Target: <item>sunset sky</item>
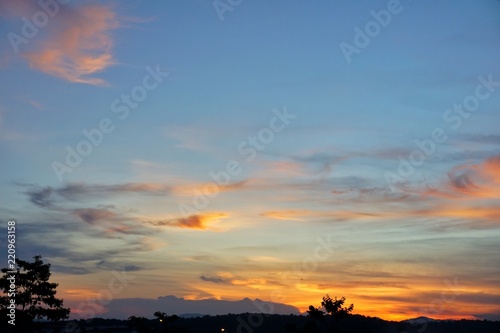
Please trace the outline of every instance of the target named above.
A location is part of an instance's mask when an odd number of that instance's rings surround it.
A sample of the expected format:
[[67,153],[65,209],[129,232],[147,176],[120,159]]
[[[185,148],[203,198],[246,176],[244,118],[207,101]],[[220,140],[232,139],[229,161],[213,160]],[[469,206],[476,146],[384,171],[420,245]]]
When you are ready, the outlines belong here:
[[[78,317],[78,306],[108,289],[114,273],[126,271],[134,279],[112,294],[113,299],[157,297],[171,295],[189,300],[257,298],[292,305],[304,312],[310,304],[318,306],[323,295],[345,296],[359,314],[397,320],[415,317],[500,319],[500,42],[500,3],[495,0],[433,1],[429,0],[333,1],[198,0],[192,1],[0,1],[0,185],[0,219],[3,236],[10,218],[17,222],[17,256],[26,260],[38,254],[52,264],[52,280],[59,283],[58,294]],[[6,254],[6,235],[0,242]]]

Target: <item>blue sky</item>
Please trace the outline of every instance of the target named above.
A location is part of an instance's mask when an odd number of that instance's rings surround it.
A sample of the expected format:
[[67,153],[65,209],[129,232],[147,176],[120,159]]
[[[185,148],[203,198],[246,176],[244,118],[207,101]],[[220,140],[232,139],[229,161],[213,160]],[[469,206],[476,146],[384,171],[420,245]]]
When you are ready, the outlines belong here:
[[[498,40],[500,4],[496,1],[356,1],[324,1],[292,4],[284,1],[167,1],[144,4],[137,1],[51,3],[52,16],[37,3],[0,1],[0,60],[2,95],[0,106],[0,181],[2,185],[0,220],[16,219],[18,226],[18,256],[27,258],[39,254],[53,264],[54,278],[60,281],[60,294],[75,307],[88,297],[98,297],[111,271],[127,269],[142,279],[126,288],[115,298],[175,296],[193,300],[211,298],[234,301],[246,297],[283,302],[304,310],[327,293],[349,298],[359,313],[397,320],[413,316],[488,318],[498,313],[499,175],[500,168]],[[318,237],[326,237],[337,249],[324,260],[306,264],[319,244]],[[79,149],[90,151],[74,166],[67,165],[67,151]],[[456,281],[454,301],[444,302],[439,296],[448,288],[444,281]],[[31,36],[26,36],[26,22],[44,18],[48,20]],[[283,275],[299,264],[304,274],[287,279]],[[366,46],[357,44],[359,30],[371,36]],[[358,52],[345,57],[342,42],[358,48]],[[233,171],[217,184],[210,174]],[[271,291],[290,292],[277,301]],[[376,15],[387,18],[384,27],[374,19]],[[93,145],[82,131],[94,133]],[[434,300],[440,301],[441,307],[429,309]]]

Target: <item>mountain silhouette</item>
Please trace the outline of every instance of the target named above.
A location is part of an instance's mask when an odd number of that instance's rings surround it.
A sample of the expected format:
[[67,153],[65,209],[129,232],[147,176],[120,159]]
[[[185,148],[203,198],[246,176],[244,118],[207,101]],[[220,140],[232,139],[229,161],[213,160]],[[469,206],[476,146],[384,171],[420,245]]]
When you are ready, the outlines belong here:
[[103,318],[111,318],[124,319],[128,318],[131,314],[148,318],[153,318],[153,313],[157,311],[165,312],[170,315],[175,314],[180,316],[185,314],[214,315],[223,315],[231,313],[257,313],[280,314],[300,314],[298,308],[285,304],[265,301],[258,299],[253,300],[246,298],[236,301],[211,299],[195,300],[188,300],[171,295],[167,296],[162,296],[155,299],[137,298],[113,299],[106,307],[108,311],[99,316]]

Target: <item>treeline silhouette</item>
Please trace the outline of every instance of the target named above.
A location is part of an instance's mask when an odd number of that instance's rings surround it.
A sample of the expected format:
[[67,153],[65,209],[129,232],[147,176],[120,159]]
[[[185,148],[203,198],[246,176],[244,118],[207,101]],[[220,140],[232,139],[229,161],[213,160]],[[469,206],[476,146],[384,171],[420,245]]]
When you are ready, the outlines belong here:
[[[78,327],[77,332],[124,332],[127,328],[139,333],[265,333],[399,333],[500,333],[500,322],[496,321],[467,320],[447,321],[438,321],[414,325],[408,322],[401,322],[387,321],[377,318],[358,315],[350,315],[337,321],[335,326],[330,327],[319,320],[308,316],[292,315],[273,315],[244,313],[213,316],[206,316],[194,318],[179,318],[165,326],[157,319],[145,319],[141,327],[130,327],[130,320],[107,319],[96,318],[89,320],[62,321],[57,323],[46,323],[46,329],[50,329],[56,332],[64,333],[68,322],[75,323],[70,327]],[[252,316],[256,319],[249,323],[248,318]],[[262,316],[262,320],[257,321],[258,316]],[[332,319],[326,316],[325,320]],[[256,323],[260,325],[251,326]]]
[[[205,333],[220,332],[223,327],[225,332],[252,333],[325,333],[329,332],[348,333],[468,333],[476,332],[487,333],[500,333],[500,322],[469,320],[434,322],[423,324],[413,325],[407,322],[400,322],[386,321],[379,318],[368,317],[360,315],[352,315],[340,319],[332,326],[325,325],[320,321],[306,316],[290,315],[268,315],[263,317],[262,324],[257,327],[241,325],[241,318],[248,318],[249,314],[232,314],[220,316],[208,316],[197,318],[182,318],[176,323],[171,332],[182,333],[194,332]],[[324,318],[327,320],[332,318]]]

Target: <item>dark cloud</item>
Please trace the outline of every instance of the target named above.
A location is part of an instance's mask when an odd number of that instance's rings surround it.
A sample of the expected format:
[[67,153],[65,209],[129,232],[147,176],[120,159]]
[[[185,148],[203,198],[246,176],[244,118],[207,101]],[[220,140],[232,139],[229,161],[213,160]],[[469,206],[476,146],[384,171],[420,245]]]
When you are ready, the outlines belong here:
[[92,271],[86,268],[82,267],[73,266],[61,265],[57,265],[51,264],[51,270],[54,272],[62,273],[66,274],[75,275],[84,275],[92,273]]
[[327,171],[332,171],[333,167],[346,161],[357,158],[366,158],[380,160],[395,160],[400,156],[408,156],[411,152],[411,150],[400,148],[390,148],[388,149],[376,149],[372,151],[363,152],[351,151],[323,151],[301,156],[294,156],[290,158],[295,161],[307,164],[318,166],[321,168],[320,172]]
[[[48,262],[52,263],[55,271],[77,275],[90,274],[100,269],[107,269],[135,271],[143,268],[132,261],[121,259],[124,253],[138,253],[152,251],[157,245],[146,236],[159,232],[153,228],[147,228],[141,223],[119,219],[97,223],[97,218],[104,216],[97,210],[83,209],[78,211],[81,219],[87,219],[85,224],[74,218],[69,219],[65,212],[50,212],[46,218],[39,217],[33,220],[19,221],[16,237],[19,243],[24,245],[18,249],[18,256],[23,259],[28,260],[39,253]],[[87,240],[91,242],[102,239],[114,239],[113,243],[99,242],[99,246],[82,247],[81,244]],[[90,222],[95,222],[94,225],[89,226]],[[108,214],[104,210],[104,215]]]
[[449,179],[452,187],[459,189],[466,189],[472,187],[476,187],[474,183],[474,179],[476,176],[476,172],[472,169],[468,167],[464,166],[460,166],[451,170],[448,174]]
[[53,209],[54,208],[54,204],[53,203],[50,199],[54,191],[51,187],[46,187],[44,188],[30,191],[26,192],[29,198],[30,202],[40,207],[45,208]]
[[333,167],[357,155],[352,153],[347,154],[339,152],[335,153],[331,152],[319,152],[303,156],[293,156],[292,160],[311,166],[316,169],[316,173],[329,173],[332,171]]
[[500,135],[496,135],[490,134],[491,135],[473,134],[464,134],[466,135],[462,135],[462,137],[465,141],[484,144],[500,145]]
[[85,209],[73,209],[72,214],[78,217],[84,221],[90,224],[94,224],[96,221],[104,219],[110,219],[116,216],[116,214],[106,209],[105,209],[83,208]]
[[124,193],[139,193],[151,195],[165,195],[170,193],[170,187],[164,184],[146,183],[136,183],[114,184],[110,185],[100,184],[71,183],[58,188],[48,186],[42,188],[29,184],[17,184],[30,187],[30,190],[26,192],[30,199],[30,201],[38,206],[46,208],[53,208],[52,201],[58,199],[58,200],[65,199],[75,201],[87,199],[93,199],[97,196],[99,197],[108,195]]
[[204,281],[211,282],[219,284],[232,284],[227,279],[219,278],[221,277],[216,277],[206,276],[202,275],[201,277],[200,275],[200,279]]
[[465,161],[480,161],[486,159],[491,156],[500,154],[500,149],[485,149],[482,147],[475,149],[466,149],[456,152],[445,154],[437,154],[433,155],[433,159],[437,162],[445,162],[462,163]]
[[[28,191],[23,192],[27,195],[30,202],[39,207],[54,212],[58,212],[69,217],[76,217],[83,222],[93,225],[100,221],[101,228],[95,237],[104,238],[119,238],[119,235],[143,235],[150,234],[151,230],[143,227],[144,225],[128,216],[126,212],[116,212],[113,205],[99,205],[96,207],[91,207],[87,204],[83,207],[78,207],[78,204],[93,200],[100,199],[104,196],[110,196],[117,194],[139,193],[149,195],[165,195],[170,191],[169,187],[163,184],[145,183],[130,183],[109,185],[99,184],[72,183],[61,187],[42,187],[31,184],[25,184],[17,183],[18,186],[28,187]],[[201,223],[197,228],[202,228]],[[87,229],[87,233],[92,232]],[[193,227],[197,226],[193,223]]]
[[163,195],[169,193],[170,189],[168,186],[160,184],[150,183],[131,183],[107,185],[101,184],[95,184],[73,183],[57,189],[57,193],[62,196],[68,198],[76,198],[84,196],[103,195],[121,193],[138,193],[159,195]]
[[103,260],[101,260],[96,264],[97,268],[106,270],[125,271],[130,272],[139,271],[144,269],[143,267],[125,262],[117,261]]

